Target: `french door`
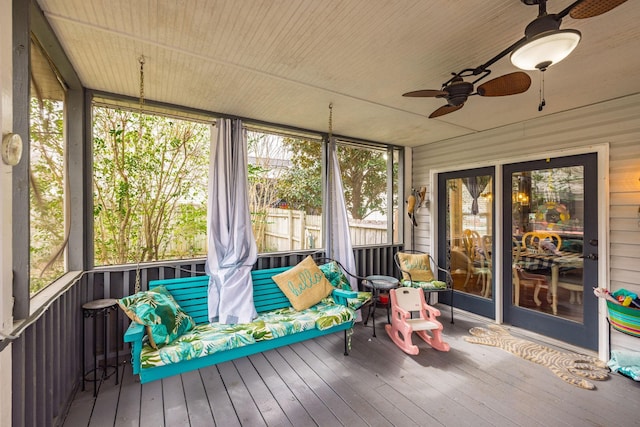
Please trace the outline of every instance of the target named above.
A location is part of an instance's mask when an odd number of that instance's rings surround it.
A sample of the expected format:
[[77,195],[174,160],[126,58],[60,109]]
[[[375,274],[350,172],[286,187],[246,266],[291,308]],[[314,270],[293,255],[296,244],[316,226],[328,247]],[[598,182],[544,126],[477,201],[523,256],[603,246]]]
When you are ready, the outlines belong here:
[[503,209],[502,274],[504,319],[507,323],[586,348],[596,349],[598,341],[597,326],[597,300],[590,290],[598,285],[597,157],[596,153],[504,165],[503,170]]
[[491,318],[495,318],[495,306],[493,289],[495,276],[493,267],[494,241],[494,167],[489,167],[444,173],[438,175],[438,253],[439,264],[451,273],[455,295],[455,307]]

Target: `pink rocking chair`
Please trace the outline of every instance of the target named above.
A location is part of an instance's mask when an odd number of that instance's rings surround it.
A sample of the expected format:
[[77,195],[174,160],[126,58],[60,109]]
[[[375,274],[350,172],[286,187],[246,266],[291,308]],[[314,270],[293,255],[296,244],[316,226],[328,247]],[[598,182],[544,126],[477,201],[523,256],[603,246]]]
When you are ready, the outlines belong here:
[[[405,287],[390,290],[392,316],[391,323],[385,326],[386,331],[393,342],[402,350],[408,354],[417,355],[420,349],[412,343],[412,333],[416,332],[419,337],[436,350],[445,352],[450,350],[450,345],[442,341],[441,332],[444,326],[435,318],[440,315],[440,311],[426,304],[423,289]],[[419,312],[419,317],[412,318],[411,312]],[[427,332],[431,330],[431,335]]]

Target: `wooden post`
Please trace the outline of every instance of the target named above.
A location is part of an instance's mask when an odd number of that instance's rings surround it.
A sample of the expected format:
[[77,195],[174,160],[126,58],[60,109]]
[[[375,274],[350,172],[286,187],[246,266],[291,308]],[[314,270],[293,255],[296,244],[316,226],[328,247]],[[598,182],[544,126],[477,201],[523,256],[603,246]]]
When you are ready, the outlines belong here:
[[293,250],[294,249],[293,244],[293,233],[294,229],[293,224],[293,211],[289,209],[288,211],[287,209],[288,227],[288,238],[289,250]]
[[300,249],[307,249],[306,234],[305,235],[306,225],[306,213],[303,211],[299,211],[300,213],[300,226],[299,230],[300,234]]

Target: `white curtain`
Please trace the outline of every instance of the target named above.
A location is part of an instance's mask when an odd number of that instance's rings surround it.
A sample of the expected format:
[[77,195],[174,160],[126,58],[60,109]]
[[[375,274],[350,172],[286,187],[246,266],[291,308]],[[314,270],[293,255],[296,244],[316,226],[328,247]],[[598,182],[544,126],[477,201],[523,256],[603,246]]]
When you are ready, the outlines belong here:
[[[329,215],[325,215],[328,220],[325,229],[328,235],[326,239],[327,245],[327,255],[332,258],[338,261],[352,274],[356,274],[356,267],[350,235],[349,226],[339,163],[338,160],[336,142],[334,138],[331,138],[328,147],[328,188],[327,192],[329,203]],[[356,279],[349,277],[352,289],[358,291],[358,285]]]
[[253,286],[250,271],[257,258],[257,249],[252,230],[247,190],[247,152],[246,133],[240,120],[219,119],[211,131],[212,137],[210,154],[207,225],[208,249],[206,272],[210,277],[208,296],[209,320],[227,324],[248,323],[257,316],[253,299]]

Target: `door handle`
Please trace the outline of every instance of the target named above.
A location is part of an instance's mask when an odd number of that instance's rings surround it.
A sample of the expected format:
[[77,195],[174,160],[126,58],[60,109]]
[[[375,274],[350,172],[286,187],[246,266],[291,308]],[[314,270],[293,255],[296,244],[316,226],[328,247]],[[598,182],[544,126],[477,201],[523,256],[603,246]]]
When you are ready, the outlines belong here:
[[585,255],[580,256],[580,258],[584,258],[592,260],[598,260],[598,255],[593,253],[589,253],[591,254]]

